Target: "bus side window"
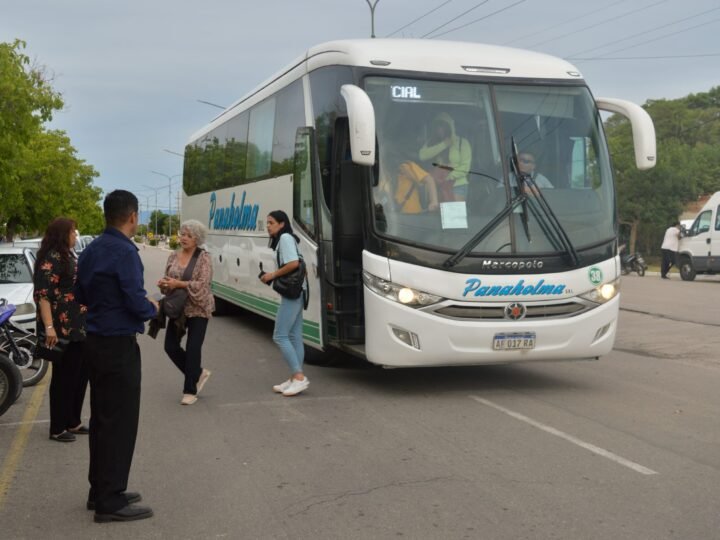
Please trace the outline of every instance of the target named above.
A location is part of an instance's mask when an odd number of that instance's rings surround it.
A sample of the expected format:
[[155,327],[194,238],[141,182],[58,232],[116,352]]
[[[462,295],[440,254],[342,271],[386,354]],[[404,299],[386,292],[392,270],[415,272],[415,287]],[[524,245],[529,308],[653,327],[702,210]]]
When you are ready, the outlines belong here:
[[313,145],[312,128],[298,128],[295,143],[293,179],[293,215],[296,221],[314,238],[316,234],[312,186],[312,151]]

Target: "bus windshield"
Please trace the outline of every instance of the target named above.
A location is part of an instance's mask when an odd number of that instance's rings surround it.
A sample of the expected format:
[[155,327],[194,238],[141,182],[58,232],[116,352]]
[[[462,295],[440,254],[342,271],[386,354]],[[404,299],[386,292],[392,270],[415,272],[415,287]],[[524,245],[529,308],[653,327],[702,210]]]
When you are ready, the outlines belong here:
[[528,181],[523,188],[529,199],[528,204],[514,209],[474,246],[471,253],[487,255],[494,253],[532,255],[553,254],[567,250],[554,230],[548,227],[533,198],[540,190],[568,238],[576,250],[614,238],[615,199],[608,154],[600,117],[589,91],[584,86],[507,85],[377,77],[367,77],[365,88],[375,108],[377,129],[379,172],[377,186],[373,188],[375,226],[378,233],[406,243],[452,252],[461,248],[498,215],[518,193],[515,167],[512,162],[511,140],[517,145],[517,165]]

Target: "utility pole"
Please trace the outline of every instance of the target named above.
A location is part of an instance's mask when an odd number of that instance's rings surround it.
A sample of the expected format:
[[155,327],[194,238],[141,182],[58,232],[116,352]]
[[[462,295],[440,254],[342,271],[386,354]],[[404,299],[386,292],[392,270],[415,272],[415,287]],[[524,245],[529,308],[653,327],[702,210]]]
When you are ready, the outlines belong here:
[[370,0],[366,0],[367,3],[370,8],[371,14],[371,38],[375,38],[374,19],[374,17],[375,9],[380,0],[375,0],[374,3],[371,3]]

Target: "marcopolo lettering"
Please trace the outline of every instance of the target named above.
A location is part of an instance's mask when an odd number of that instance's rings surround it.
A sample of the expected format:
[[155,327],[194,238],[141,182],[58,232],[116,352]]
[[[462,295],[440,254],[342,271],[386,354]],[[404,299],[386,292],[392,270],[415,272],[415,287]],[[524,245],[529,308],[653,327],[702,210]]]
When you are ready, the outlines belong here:
[[515,270],[538,269],[542,269],[544,265],[543,260],[502,260],[484,259],[482,262],[482,270]]
[[217,197],[215,191],[210,195],[209,228],[217,230],[255,230],[257,227],[257,217],[259,213],[259,204],[246,204],[246,192],[243,191],[239,206],[235,206],[235,193],[232,194],[230,207],[217,207]]
[[504,285],[482,286],[481,280],[476,278],[471,278],[466,280],[466,287],[463,293],[464,297],[472,293],[476,297],[503,296],[528,296],[551,295],[560,295],[564,293],[566,286],[563,284],[556,285],[547,283],[542,279],[536,284],[526,284],[522,279],[514,285]]

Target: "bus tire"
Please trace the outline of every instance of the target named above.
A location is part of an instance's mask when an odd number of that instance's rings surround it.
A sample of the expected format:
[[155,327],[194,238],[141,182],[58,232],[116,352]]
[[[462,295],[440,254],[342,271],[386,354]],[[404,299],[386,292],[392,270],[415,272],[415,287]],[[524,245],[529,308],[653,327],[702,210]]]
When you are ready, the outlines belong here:
[[213,313],[214,316],[224,316],[228,314],[229,310],[229,303],[225,300],[216,296],[214,296],[215,305],[215,309]]
[[689,257],[682,257],[680,260],[679,269],[682,280],[687,281],[693,281],[696,276],[696,272]]
[[6,355],[2,354],[0,356],[0,416],[18,399],[22,392],[22,377],[17,367]]

